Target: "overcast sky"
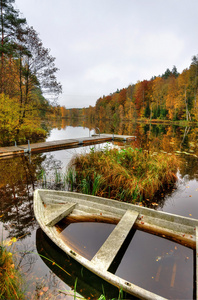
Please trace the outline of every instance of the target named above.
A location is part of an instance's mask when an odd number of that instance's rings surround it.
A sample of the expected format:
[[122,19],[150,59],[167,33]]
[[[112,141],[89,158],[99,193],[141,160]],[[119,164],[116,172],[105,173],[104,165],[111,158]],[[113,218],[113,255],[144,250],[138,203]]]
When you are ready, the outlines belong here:
[[63,92],[59,99],[59,104],[64,105],[68,108],[94,106],[96,101],[100,97],[114,92],[140,80],[149,79],[153,76],[161,75],[167,68],[172,69],[174,64],[179,72],[189,67],[193,55],[198,55],[198,0],[55,0],[15,0],[16,6],[27,20],[28,25],[33,27],[39,33],[45,47],[51,49],[51,55],[56,57],[56,66],[60,69],[56,75],[63,87]]

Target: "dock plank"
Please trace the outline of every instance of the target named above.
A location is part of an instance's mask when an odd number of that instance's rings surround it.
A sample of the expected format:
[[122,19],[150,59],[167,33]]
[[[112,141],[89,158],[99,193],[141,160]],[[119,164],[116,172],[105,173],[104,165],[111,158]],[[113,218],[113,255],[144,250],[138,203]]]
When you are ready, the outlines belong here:
[[104,270],[108,270],[115,257],[120,249],[129,233],[135,222],[138,216],[138,212],[129,210],[127,210],[123,217],[121,219],[118,224],[111,233],[99,250],[96,254],[92,259],[92,263],[96,264],[100,268]]
[[107,141],[111,141],[115,139],[121,139],[125,141],[128,139],[130,140],[136,137],[130,136],[126,136],[107,134],[103,134],[101,135],[97,135],[89,137],[83,137],[71,139],[68,139],[52,141],[36,143],[34,143],[27,145],[19,145],[7,147],[0,147],[0,158],[6,157],[9,156],[20,155],[26,153],[37,153],[51,151],[55,151],[59,149],[64,149],[69,148],[78,147],[82,145],[94,144],[98,143],[102,143]]

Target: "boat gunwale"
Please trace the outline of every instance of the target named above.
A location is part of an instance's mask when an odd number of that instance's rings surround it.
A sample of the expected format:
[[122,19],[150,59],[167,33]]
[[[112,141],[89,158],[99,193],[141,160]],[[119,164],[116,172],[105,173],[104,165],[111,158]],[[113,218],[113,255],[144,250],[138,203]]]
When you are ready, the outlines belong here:
[[160,219],[164,219],[164,218],[168,221],[192,227],[198,226],[198,220],[196,219],[169,213],[168,212],[158,211],[154,210],[154,209],[141,206],[116,200],[89,195],[78,193],[66,191],[46,190],[42,189],[38,189],[39,193],[43,193],[41,192],[52,194],[52,193],[57,194],[59,195],[57,196],[62,196],[67,195],[68,197],[78,199],[78,202],[82,200],[87,201],[91,200],[89,204],[94,203],[100,202],[100,204],[110,206],[123,210],[123,212],[128,209],[133,209],[138,212],[142,215],[145,215],[153,217]]
[[[72,251],[62,240],[60,236],[57,236],[57,230],[56,226],[46,227],[40,215],[44,209],[43,201],[42,197],[42,193],[49,194],[56,194],[60,196],[64,195],[68,197],[66,201],[69,201],[68,198],[75,198],[77,203],[80,199],[85,200],[89,200],[93,203],[100,201],[102,205],[106,204],[107,202],[113,206],[120,209],[121,208],[124,212],[127,209],[133,209],[139,213],[140,215],[144,215],[145,212],[149,214],[146,215],[155,218],[162,219],[167,216],[169,222],[175,222],[179,224],[185,225],[193,228],[194,236],[196,233],[195,229],[198,224],[198,220],[162,212],[155,211],[144,207],[140,207],[132,204],[126,203],[121,202],[114,200],[76,193],[64,191],[60,191],[44,190],[40,189],[35,191],[34,196],[34,209],[35,215],[39,224],[44,232],[51,238],[54,243],[58,246],[67,254],[72,257],[81,264],[88,269],[93,272],[97,275],[115,286],[122,289],[126,292],[142,299],[166,299],[158,295],[142,288],[119,277],[105,270],[105,271],[101,269],[90,261],[79,254]],[[183,219],[185,224],[181,223]],[[41,198],[39,203],[38,198]]]

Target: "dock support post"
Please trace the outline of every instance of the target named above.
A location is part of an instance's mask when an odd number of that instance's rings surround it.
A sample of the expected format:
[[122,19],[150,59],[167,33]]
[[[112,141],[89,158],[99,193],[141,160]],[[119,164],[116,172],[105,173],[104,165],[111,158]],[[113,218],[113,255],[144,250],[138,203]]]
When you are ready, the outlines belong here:
[[99,138],[100,136],[100,130],[97,126],[96,129],[98,129],[99,133]]
[[28,148],[24,149],[24,153],[31,153],[30,142],[28,139]]
[[17,147],[17,142],[15,140],[15,147]]
[[28,139],[28,151],[30,154],[31,150],[30,145],[30,141]]

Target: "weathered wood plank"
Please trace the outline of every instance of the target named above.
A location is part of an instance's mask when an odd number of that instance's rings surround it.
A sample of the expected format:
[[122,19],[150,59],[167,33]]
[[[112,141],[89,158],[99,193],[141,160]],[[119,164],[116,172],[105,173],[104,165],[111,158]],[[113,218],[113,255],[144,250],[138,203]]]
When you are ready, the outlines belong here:
[[48,226],[53,226],[69,214],[70,214],[75,207],[77,205],[74,203],[69,203],[65,204],[60,204],[46,205],[48,206],[44,209],[45,215],[45,225]]
[[[69,148],[77,147],[81,145],[93,144],[97,143],[101,143],[106,141],[110,141],[114,139],[113,135],[95,135],[97,136],[87,137],[82,137],[73,139],[69,139],[53,141],[43,142],[39,143],[35,143],[27,145],[23,145],[6,147],[0,147],[0,159],[2,156],[2,158],[7,156],[20,155],[24,153],[31,152],[37,153],[41,152],[54,151],[58,149]],[[132,136],[118,136],[118,135],[115,137],[124,140],[136,138]]]
[[123,217],[121,219],[117,226],[114,229],[107,239],[93,258],[92,261],[93,263],[99,265],[97,266],[107,271],[110,266],[122,245],[123,244],[138,216],[138,212],[127,210]]

